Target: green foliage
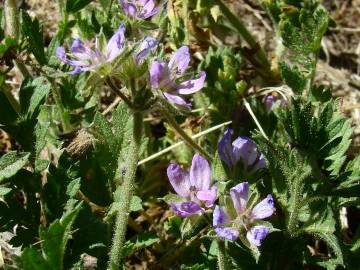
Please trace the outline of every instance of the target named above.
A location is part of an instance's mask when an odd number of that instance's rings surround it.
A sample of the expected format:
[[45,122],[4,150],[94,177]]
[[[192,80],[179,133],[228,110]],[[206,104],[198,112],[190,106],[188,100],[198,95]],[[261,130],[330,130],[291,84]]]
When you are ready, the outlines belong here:
[[319,163],[322,168],[328,171],[333,175],[337,175],[341,169],[346,159],[346,154],[351,142],[352,129],[350,124],[350,120],[336,110],[336,103],[332,101],[327,102],[318,109],[309,102],[305,102],[298,98],[292,100],[292,106],[284,109],[279,114],[279,118],[287,132],[289,141],[294,145],[309,152],[320,161]]
[[[42,23],[22,9],[20,16],[22,36],[18,41],[3,35],[4,20],[0,20],[0,61],[3,65],[0,72],[0,126],[10,143],[10,151],[0,139],[0,232],[16,232],[8,243],[21,249],[20,257],[4,257],[12,263],[4,269],[46,270],[87,269],[85,255],[93,257],[97,269],[107,269],[110,247],[113,242],[114,221],[125,193],[123,184],[129,158],[133,155],[130,148],[134,121],[133,114],[142,111],[144,127],[139,159],[143,159],[170,146],[181,139],[164,120],[159,108],[174,113],[177,121],[185,131],[194,134],[228,121],[236,136],[249,136],[255,140],[261,153],[266,157],[267,167],[254,173],[245,171],[241,163],[230,170],[216,152],[218,142],[223,133],[220,129],[199,138],[195,141],[213,155],[211,181],[218,187],[216,204],[226,207],[228,212],[236,215],[229,189],[240,182],[251,182],[249,209],[269,193],[274,197],[276,212],[265,221],[257,220],[256,224],[266,225],[271,231],[260,247],[251,246],[246,238],[246,228],[242,229],[238,241],[223,241],[230,269],[357,269],[360,252],[360,231],[357,220],[348,213],[349,229],[344,224],[343,206],[356,212],[359,208],[360,155],[349,151],[353,130],[350,121],[341,111],[338,102],[333,100],[330,88],[314,85],[317,61],[322,39],[331,21],[327,12],[316,0],[261,0],[274,25],[276,51],[267,53],[274,56],[271,72],[258,43],[235,16],[236,0],[224,9],[218,0],[177,1],[169,0],[158,16],[144,20],[127,16],[117,1],[66,0],[58,2],[61,15],[56,33],[48,32],[43,35]],[[184,166],[190,164],[195,149],[184,145],[139,165],[133,162],[134,188],[128,211],[123,211],[124,217],[130,216],[123,253],[124,268],[141,266],[157,269],[217,270],[218,237],[213,227],[213,207],[198,215],[182,218],[174,215],[169,204],[190,200],[174,194],[165,171],[172,159]],[[106,67],[111,74],[114,86],[138,106],[130,108],[123,102],[113,108],[115,94],[106,83],[108,77],[91,71],[74,76],[66,73],[73,68],[59,60],[56,55],[57,48],[62,45],[71,53],[71,41],[77,37],[92,42],[96,36],[101,44],[105,44],[124,20],[126,27],[126,42],[123,54]],[[149,69],[153,60],[163,59],[182,44],[188,44],[192,55],[189,69],[183,74],[185,79],[193,77],[192,69],[206,72],[206,86],[194,95],[183,96],[187,101],[192,101],[194,110],[180,109],[169,103],[160,91],[152,91]],[[140,49],[138,45],[145,36],[157,37],[160,45],[141,65],[136,64],[133,57]],[[255,116],[269,139],[255,132]],[[269,109],[266,102],[270,94],[278,104]],[[25,75],[12,80],[18,69]],[[289,102],[282,102],[280,93],[286,95]],[[253,113],[243,105],[246,98]],[[135,83],[135,94],[130,87],[130,81]],[[183,79],[172,72],[179,84]],[[238,218],[233,225],[243,227]],[[192,192],[190,199],[198,194]]]
[[85,7],[86,6],[94,0],[67,0],[66,3],[66,11],[69,13],[74,13],[79,11]]
[[281,75],[284,81],[292,88],[294,92],[300,94],[311,85],[314,77],[317,61],[318,53],[321,46],[321,41],[327,29],[329,22],[329,17],[325,8],[319,5],[310,5],[310,7],[299,7],[289,6],[289,12],[283,12],[279,14],[281,4],[285,11],[288,3],[279,4],[278,1],[271,1],[267,6],[272,15],[278,23],[279,30],[279,34],[285,47],[281,55],[280,70]]
[[98,113],[95,114],[94,120],[90,131],[94,136],[96,140],[95,145],[95,154],[100,162],[99,165],[110,181],[113,181],[115,174],[122,176],[123,174],[122,170],[124,169],[126,157],[124,155],[119,159],[120,151],[126,156],[126,150],[129,144],[129,142],[123,140],[131,130],[132,126],[132,117],[125,104],[120,104],[114,112],[112,123],[108,122],[102,114]]
[[4,180],[9,178],[16,174],[28,161],[30,153],[18,153],[14,151],[10,152],[9,152],[0,158],[0,182],[3,182]]
[[51,223],[49,227],[45,229],[43,228],[40,229],[40,236],[42,240],[41,245],[41,253],[33,248],[26,248],[22,256],[23,268],[29,270],[34,269],[50,269],[59,270],[64,269],[63,260],[65,253],[65,249],[69,239],[71,238],[71,233],[72,225],[76,218],[82,205],[81,203],[75,204],[75,201],[69,201],[67,211],[63,215],[60,220],[58,219]]
[[[237,82],[238,72],[241,65],[241,57],[233,52],[229,47],[223,47],[219,48],[215,51],[211,46],[204,59],[200,64],[198,69],[206,71],[207,77],[207,86],[203,91],[207,99],[204,103],[200,98],[196,99],[197,104],[202,107],[211,105],[215,108],[222,108],[218,111],[212,112],[214,118],[220,122],[230,118],[231,114],[236,106],[238,96],[244,91],[237,91],[242,82]],[[220,105],[226,103],[226,107]]]
[[26,11],[22,10],[21,14],[22,22],[21,24],[22,32],[27,41],[29,45],[29,51],[34,54],[35,57],[39,64],[43,65],[47,63],[47,60],[45,54],[43,36],[43,32],[42,25],[41,27],[38,20],[36,17],[33,21],[31,18],[27,13]]
[[127,241],[125,244],[124,256],[126,257],[130,256],[135,252],[150,246],[158,242],[159,242],[159,238],[155,234],[147,232],[146,232],[139,234]]

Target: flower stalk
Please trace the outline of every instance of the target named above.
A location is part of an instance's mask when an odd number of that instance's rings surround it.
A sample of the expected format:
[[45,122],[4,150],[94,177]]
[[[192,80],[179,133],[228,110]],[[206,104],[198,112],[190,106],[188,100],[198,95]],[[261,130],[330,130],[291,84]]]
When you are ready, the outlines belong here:
[[117,188],[121,188],[120,196],[114,200],[119,202],[119,207],[116,219],[115,226],[113,241],[112,247],[110,253],[110,259],[109,263],[108,270],[116,270],[120,269],[120,265],[122,256],[122,249],[124,244],[128,220],[131,200],[135,189],[135,181],[137,165],[138,161],[142,135],[143,117],[142,112],[135,112],[133,115],[133,125],[132,134],[130,140],[130,148],[128,154],[128,160],[126,173],[124,178],[124,182]]
[[173,116],[167,111],[166,110],[162,110],[161,112],[164,117],[165,117],[167,121],[174,129],[183,139],[183,140],[195,150],[197,151],[202,155],[208,160],[211,162],[213,159],[209,154],[188,135],[177,123]]
[[16,0],[5,0],[4,6],[5,22],[5,29],[6,35],[13,37],[16,40],[18,40],[19,34],[19,22],[17,6]]
[[219,240],[217,241],[218,245],[218,269],[221,270],[225,270],[229,269],[228,266],[226,257],[226,253],[225,242],[221,240]]

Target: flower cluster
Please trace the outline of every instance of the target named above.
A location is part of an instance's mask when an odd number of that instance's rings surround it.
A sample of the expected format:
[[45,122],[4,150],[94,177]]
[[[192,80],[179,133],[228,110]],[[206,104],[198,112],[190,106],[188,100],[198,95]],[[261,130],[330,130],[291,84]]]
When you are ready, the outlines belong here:
[[204,85],[206,76],[205,72],[201,71],[198,79],[183,80],[183,78],[188,67],[190,62],[190,54],[188,46],[183,46],[173,53],[168,63],[161,61],[154,61],[150,68],[150,72],[151,84],[153,88],[162,90],[165,97],[170,103],[181,106],[189,108],[191,105],[180,95],[187,95],[192,94],[202,89]]
[[[140,65],[158,46],[158,41],[151,37],[146,37],[138,44],[136,43],[126,42],[125,33],[125,25],[123,23],[110,39],[105,46],[102,47],[97,37],[94,42],[84,42],[78,38],[75,39],[70,49],[70,53],[66,53],[65,48],[61,46],[57,48],[56,54],[59,59],[66,64],[75,68],[69,73],[73,75],[88,71],[99,73],[102,75],[109,75],[114,69],[113,61],[120,57],[127,47],[136,46],[138,49],[134,57],[134,61],[136,65]],[[158,60],[153,61],[149,70],[150,83],[153,90],[159,90],[170,103],[186,108],[190,108],[191,104],[184,99],[181,95],[190,95],[202,89],[205,83],[206,75],[202,70],[197,79],[191,78],[186,74],[190,61],[190,54],[188,46],[183,46],[173,53],[168,63]],[[139,1],[130,2],[120,1],[121,5],[129,16],[136,11],[137,16],[144,18],[155,14],[159,11],[154,5],[154,1]]]
[[[105,47],[101,48],[99,40],[95,39],[94,45],[90,42],[83,43],[79,38],[75,39],[70,49],[71,53],[69,58],[63,46],[57,47],[56,53],[57,57],[64,63],[74,67],[74,70],[70,73],[74,75],[87,71],[98,72],[100,68],[106,73],[110,73],[112,69],[111,63],[118,57],[121,55],[125,48],[125,26],[123,23],[110,39]],[[158,46],[158,41],[151,37],[146,37],[140,42],[139,49],[135,56],[135,62],[139,64]]]
[[247,137],[243,136],[239,137],[232,141],[233,133],[233,129],[227,129],[224,134],[218,145],[218,152],[220,157],[222,161],[226,163],[229,168],[232,169],[236,166],[239,161],[241,160],[245,170],[249,172],[253,172],[266,167],[266,163],[263,154],[260,154],[254,141]]
[[233,241],[238,240],[240,233],[246,232],[246,237],[250,244],[256,246],[260,246],[262,242],[269,233],[270,228],[261,224],[260,220],[270,217],[275,211],[273,198],[270,194],[252,209],[248,207],[249,189],[249,184],[246,182],[241,183],[230,189],[230,194],[233,205],[229,210],[221,206],[213,204],[217,198],[217,187],[211,185],[211,170],[207,161],[199,155],[197,153],[193,158],[192,164],[189,172],[182,169],[178,164],[174,163],[170,164],[167,170],[167,174],[171,184],[176,192],[183,200],[182,202],[171,203],[172,210],[178,216],[183,218],[202,213],[207,209],[213,209],[213,226],[216,233],[221,238]]
[[215,186],[211,186],[211,169],[208,162],[201,156],[195,153],[190,170],[190,171],[183,170],[177,163],[171,163],[167,169],[167,174],[171,184],[177,194],[185,200],[184,202],[172,203],[171,206],[175,214],[181,217],[186,217],[203,212],[205,208],[211,208],[213,205],[217,197],[217,189]]
[[138,19],[143,20],[147,19],[159,13],[161,4],[157,5],[155,0],[135,0],[129,1],[119,0],[119,3],[123,10],[125,14],[126,15],[130,18],[134,18]]
[[227,211],[222,207],[216,205],[213,215],[213,225],[218,236],[233,241],[239,237],[239,232],[247,230],[246,237],[251,244],[259,247],[261,243],[270,232],[270,228],[263,225],[257,225],[256,221],[266,218],[271,216],[275,210],[272,195],[269,194],[265,199],[260,202],[252,209],[248,209],[247,205],[248,201],[249,185],[247,182],[243,182],[230,189],[230,194],[235,212],[236,214],[231,215],[231,211]]

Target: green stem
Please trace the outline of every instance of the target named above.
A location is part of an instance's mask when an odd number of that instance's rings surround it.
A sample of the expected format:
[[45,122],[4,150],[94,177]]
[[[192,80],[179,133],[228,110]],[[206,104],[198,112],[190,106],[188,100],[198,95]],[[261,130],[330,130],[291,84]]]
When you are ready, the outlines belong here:
[[111,18],[111,11],[113,3],[113,0],[110,0],[110,1],[107,13],[108,19],[109,22]]
[[66,11],[66,4],[64,0],[58,0],[58,4],[60,12],[62,17],[62,21],[64,22],[64,25],[66,25],[68,21],[68,15]]
[[184,27],[185,25],[184,30],[185,37],[184,40],[184,44],[189,44],[189,33],[188,29],[189,7],[189,0],[183,0],[183,13]]
[[225,270],[229,269],[228,266],[226,257],[226,253],[225,242],[221,240],[219,240],[217,241],[218,245],[218,269],[221,270]]
[[168,111],[164,110],[161,110],[162,114],[166,119],[167,121],[183,139],[183,140],[196,150],[202,155],[209,161],[212,161],[213,159],[207,152],[190,137],[177,123],[175,119],[173,117]]
[[17,5],[17,1],[15,0],[5,0],[4,6],[5,20],[5,31],[6,35],[13,37],[16,40],[18,40],[19,34],[19,22]]
[[131,108],[133,107],[132,103],[129,98],[118,89],[115,85],[110,77],[107,77],[105,81],[106,81],[107,84],[116,95],[117,95]]
[[57,106],[60,112],[61,122],[62,120],[63,129],[64,133],[66,133],[72,130],[72,126],[70,122],[70,116],[68,112],[63,105],[60,91],[57,85],[56,84],[54,79],[47,76],[46,76],[50,82],[52,86],[53,91],[53,95]]
[[216,2],[223,14],[229,21],[237,30],[239,33],[245,40],[254,52],[258,59],[261,63],[268,73],[272,72],[271,71],[270,69],[271,65],[264,51],[260,46],[253,36],[245,26],[240,19],[235,16],[224,3],[220,0],[216,0],[215,2]]
[[135,187],[134,183],[135,181],[136,172],[139,155],[142,134],[143,116],[141,112],[135,112],[133,116],[133,124],[132,137],[130,143],[130,148],[128,154],[128,159],[126,171],[123,184],[118,188],[121,188],[120,197],[115,199],[119,202],[119,207],[116,218],[114,234],[112,247],[110,253],[110,259],[108,267],[108,270],[116,270],[120,269],[120,265],[122,256],[122,249],[124,244],[129,214],[130,205],[133,194]]

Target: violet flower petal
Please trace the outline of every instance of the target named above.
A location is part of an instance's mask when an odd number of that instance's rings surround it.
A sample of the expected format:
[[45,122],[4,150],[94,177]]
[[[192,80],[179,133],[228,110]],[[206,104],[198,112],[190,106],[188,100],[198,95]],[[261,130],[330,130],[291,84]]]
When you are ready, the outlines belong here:
[[109,62],[113,60],[118,56],[120,55],[123,50],[125,41],[125,25],[122,23],[118,29],[110,39],[106,45],[107,59]]
[[263,241],[269,233],[270,231],[270,229],[262,225],[258,225],[253,227],[247,232],[246,236],[249,242],[253,245],[258,246],[256,247],[260,246]]
[[230,189],[230,193],[233,203],[235,209],[238,214],[242,214],[246,209],[248,198],[249,185],[248,182],[244,182],[237,185]]
[[56,52],[56,56],[63,62],[69,65],[70,65],[71,60],[67,58],[65,49],[63,48],[65,47],[60,46],[58,48],[57,46]]
[[68,73],[71,75],[77,75],[84,71],[85,71],[84,69],[79,66],[75,66],[74,70]]
[[191,109],[191,103],[186,102],[184,99],[177,95],[175,95],[168,93],[165,92],[163,93],[166,99],[171,103],[175,105],[176,105],[187,108],[187,109]]
[[163,83],[161,82],[168,80],[170,80],[169,75],[169,71],[167,66],[166,63],[163,62],[153,61],[150,68],[150,79],[152,88],[158,89]]
[[220,207],[217,204],[216,206],[213,213],[213,225],[218,236],[232,241],[236,240],[238,238],[239,234],[238,230],[227,227],[222,227],[228,225],[230,222],[230,218],[226,212]]
[[202,71],[199,78],[190,80],[180,83],[177,89],[180,94],[192,94],[200,90],[204,87],[206,77],[206,73],[203,71]]
[[233,151],[232,142],[233,130],[229,128],[227,129],[226,129],[223,136],[219,142],[218,147],[218,151],[220,159],[227,164],[230,168],[234,167],[237,161],[234,156]]
[[253,169],[254,172],[260,169],[266,168],[266,162],[265,158],[263,154],[261,154],[256,164]]
[[174,163],[173,163],[168,166],[167,171],[167,175],[172,186],[177,194],[181,196],[186,198],[190,197],[190,183],[189,176],[188,172],[184,171],[178,164]]
[[265,99],[265,107],[267,112],[271,112],[270,111],[272,107],[275,103],[276,102],[274,97],[272,95],[268,95]]
[[143,18],[144,20],[149,18],[159,13],[161,9],[160,7],[155,7],[153,10],[145,15],[142,16],[142,20]]
[[193,156],[192,163],[190,170],[190,182],[192,186],[195,186],[198,191],[203,190],[207,190],[210,188],[211,180],[211,169],[209,164],[208,161],[198,154],[197,153]]
[[155,39],[151,37],[145,37],[143,41],[141,43],[139,48],[139,52],[136,56],[135,60],[137,65],[141,64],[148,55],[157,48],[158,44],[158,41]]
[[262,219],[266,218],[270,216],[274,213],[275,209],[274,206],[274,202],[273,198],[271,194],[269,194],[265,199],[260,202],[252,209],[251,216],[254,219]]
[[217,197],[217,189],[214,185],[211,189],[207,190],[201,190],[196,193],[196,196],[199,200],[204,202],[206,207],[208,208],[212,207]]
[[215,230],[216,234],[220,237],[231,241],[235,241],[239,236],[239,231],[235,229],[227,227],[223,227],[225,228],[215,228]]
[[155,1],[153,0],[148,0],[142,7],[138,15],[141,18],[145,19],[151,16],[148,15],[152,13],[152,12],[155,7]]
[[83,66],[87,65],[86,64],[85,62],[81,61],[76,61],[69,59],[66,55],[66,53],[64,47],[58,47],[56,50],[56,55],[60,60],[66,64],[73,66],[75,69],[69,73],[72,75],[76,75],[82,72],[83,70]]
[[186,46],[181,46],[177,51],[173,53],[170,59],[168,66],[172,73],[174,73],[179,76],[183,74],[186,70],[189,65],[190,59],[190,55],[189,48]]
[[217,205],[216,204],[213,214],[213,226],[216,227],[221,227],[229,224],[231,220],[230,219],[229,215],[223,210],[223,208]]
[[234,157],[238,160],[241,158],[243,162],[246,167],[253,165],[256,159],[258,154],[257,147],[254,141],[253,142],[250,138],[242,136],[244,137],[239,137],[235,140],[234,140],[232,144],[233,146],[233,151]]
[[180,217],[186,217],[197,214],[201,213],[203,210],[197,203],[190,201],[187,202],[175,203],[171,204],[172,209],[175,214]]
[[83,42],[78,38],[76,38],[73,42],[71,46],[70,50],[74,56],[80,60],[84,61],[89,60],[94,57],[94,52],[90,49],[86,47],[85,46]]
[[137,13],[137,10],[136,5],[135,5],[132,3],[127,2],[129,1],[119,0],[119,3],[123,10],[126,15],[132,17],[136,17]]

